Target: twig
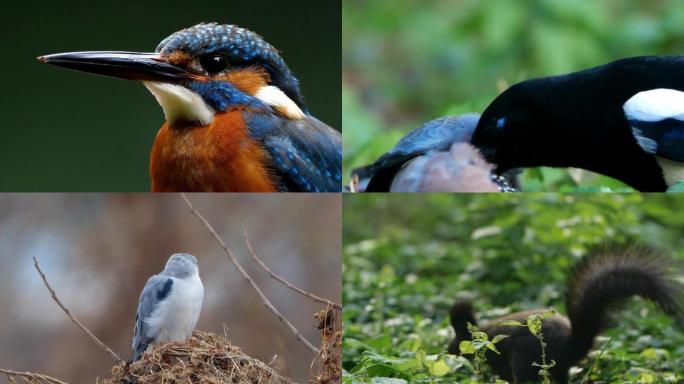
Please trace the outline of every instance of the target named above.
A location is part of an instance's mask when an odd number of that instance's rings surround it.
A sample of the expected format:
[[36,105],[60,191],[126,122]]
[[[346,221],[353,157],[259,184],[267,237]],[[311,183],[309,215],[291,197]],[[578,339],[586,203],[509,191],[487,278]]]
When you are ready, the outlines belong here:
[[341,305],[335,302],[318,296],[294,285],[282,277],[271,270],[256,254],[249,239],[247,229],[247,223],[243,222],[243,235],[248,250],[254,260],[273,278],[292,290],[301,294],[309,298],[314,301],[326,304],[338,310],[342,309]]
[[31,383],[37,382],[34,380],[41,380],[56,384],[68,384],[65,382],[50,376],[43,374],[39,373],[27,372],[21,372],[5,369],[0,368],[0,373],[7,375],[9,381],[9,377],[13,377],[18,376],[25,380],[26,382]]
[[181,192],[181,196],[189,208],[191,213],[201,221],[210,233],[223,249],[227,257],[231,261],[241,274],[248,282],[261,298],[263,303],[269,310],[275,314],[277,318],[287,326],[293,333],[295,337],[314,353],[316,354],[320,351],[301,334],[293,324],[283,315],[277,310],[264,294],[258,286],[244,269],[235,256],[232,251],[216,232],[212,226],[204,216],[195,209],[191,202],[185,194]]
[[117,364],[124,360],[115,352],[105,344],[96,337],[93,333],[71,314],[70,310],[65,306],[61,302],[52,288],[48,282],[46,277],[40,267],[37,259],[33,256],[34,264],[36,269],[40,275],[43,281],[50,293],[53,299],[74,323],[89,336],[92,341],[108,353],[113,357]]
[[594,359],[593,360],[591,365],[585,374],[580,382],[582,384],[586,382],[589,378],[589,376],[591,372],[595,367],[609,345],[613,339],[611,336],[603,346],[600,351],[599,355]]

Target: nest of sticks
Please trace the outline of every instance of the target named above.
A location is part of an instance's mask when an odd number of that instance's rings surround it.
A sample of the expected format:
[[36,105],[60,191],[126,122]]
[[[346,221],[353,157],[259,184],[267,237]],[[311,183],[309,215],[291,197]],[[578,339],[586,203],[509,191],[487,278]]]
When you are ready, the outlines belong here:
[[172,342],[151,347],[139,360],[131,364],[121,362],[112,368],[112,377],[101,381],[102,384],[109,384],[186,383],[219,384],[268,384],[293,383],[293,381],[280,375],[271,367],[266,364],[243,353],[238,347],[234,346],[225,338],[212,333],[198,331],[194,331],[191,338],[184,342]]
[[342,370],[341,362],[342,348],[342,326],[341,319],[338,312],[331,307],[327,307],[314,315],[316,326],[321,332],[321,348],[314,361],[312,367],[318,364],[318,373],[313,376],[309,382],[311,384],[335,384],[341,382]]

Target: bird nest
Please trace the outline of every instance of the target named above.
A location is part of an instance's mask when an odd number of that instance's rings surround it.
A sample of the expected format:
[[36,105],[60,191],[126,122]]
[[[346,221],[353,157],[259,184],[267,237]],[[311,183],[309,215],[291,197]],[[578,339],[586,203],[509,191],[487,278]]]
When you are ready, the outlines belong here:
[[341,364],[342,344],[342,324],[339,314],[333,308],[329,307],[313,315],[316,322],[316,328],[321,331],[321,348],[312,365],[318,365],[318,373],[309,380],[309,384],[335,384],[340,383],[342,372]]
[[191,338],[184,342],[172,342],[154,346],[149,350],[137,361],[131,364],[121,363],[112,368],[112,377],[104,380],[102,384],[136,384],[159,383],[246,384],[267,384],[294,383],[290,380],[280,375],[272,368],[266,364],[243,353],[238,347],[234,346],[226,339],[215,334],[199,331],[194,331]]

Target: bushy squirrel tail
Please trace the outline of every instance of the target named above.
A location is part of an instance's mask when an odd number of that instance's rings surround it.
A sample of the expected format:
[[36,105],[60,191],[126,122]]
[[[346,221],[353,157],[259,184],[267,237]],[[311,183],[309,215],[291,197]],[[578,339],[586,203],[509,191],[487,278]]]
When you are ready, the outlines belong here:
[[684,311],[681,300],[684,296],[684,285],[677,281],[675,262],[657,250],[646,246],[633,244],[626,246],[604,245],[576,264],[569,278],[566,299],[566,305],[572,329],[569,352],[573,361],[577,361],[586,355],[591,348],[595,337],[603,330],[611,326],[611,313],[618,309],[625,301],[634,296],[639,296],[655,303],[684,328]]

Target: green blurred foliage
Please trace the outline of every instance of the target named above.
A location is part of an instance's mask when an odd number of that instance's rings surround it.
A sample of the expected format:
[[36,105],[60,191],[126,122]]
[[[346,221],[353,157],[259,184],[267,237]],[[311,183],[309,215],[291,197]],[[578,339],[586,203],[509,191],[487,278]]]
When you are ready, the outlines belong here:
[[[426,121],[445,115],[482,111],[508,85],[530,78],[560,74],[602,64],[619,58],[649,54],[677,54],[684,51],[684,9],[680,1],[590,0],[485,0],[344,0],[343,5],[343,107],[344,165],[347,176],[353,167],[370,163],[396,143],[397,138]],[[585,172],[569,173],[565,170],[547,169],[526,173],[523,184],[525,191],[575,191],[626,190],[625,186],[619,182]]]
[[[635,240],[657,246],[684,261],[684,216],[672,213],[684,211],[684,198],[666,194],[424,194],[344,195],[343,226],[343,248],[344,356],[345,382],[382,382],[381,376],[398,380],[391,383],[443,383],[466,382],[472,373],[469,363],[444,353],[453,335],[448,319],[448,307],[458,298],[472,298],[480,319],[492,319],[518,310],[552,307],[564,314],[565,279],[572,265],[595,246],[605,241],[624,242]],[[617,326],[604,334],[612,339],[591,374],[591,382],[621,383],[652,371],[663,382],[681,382],[684,378],[684,332],[647,301],[636,299],[617,316]],[[578,382],[597,357],[593,354],[581,364],[582,371],[574,375],[572,382]],[[598,351],[608,338],[599,337],[595,346]]]

